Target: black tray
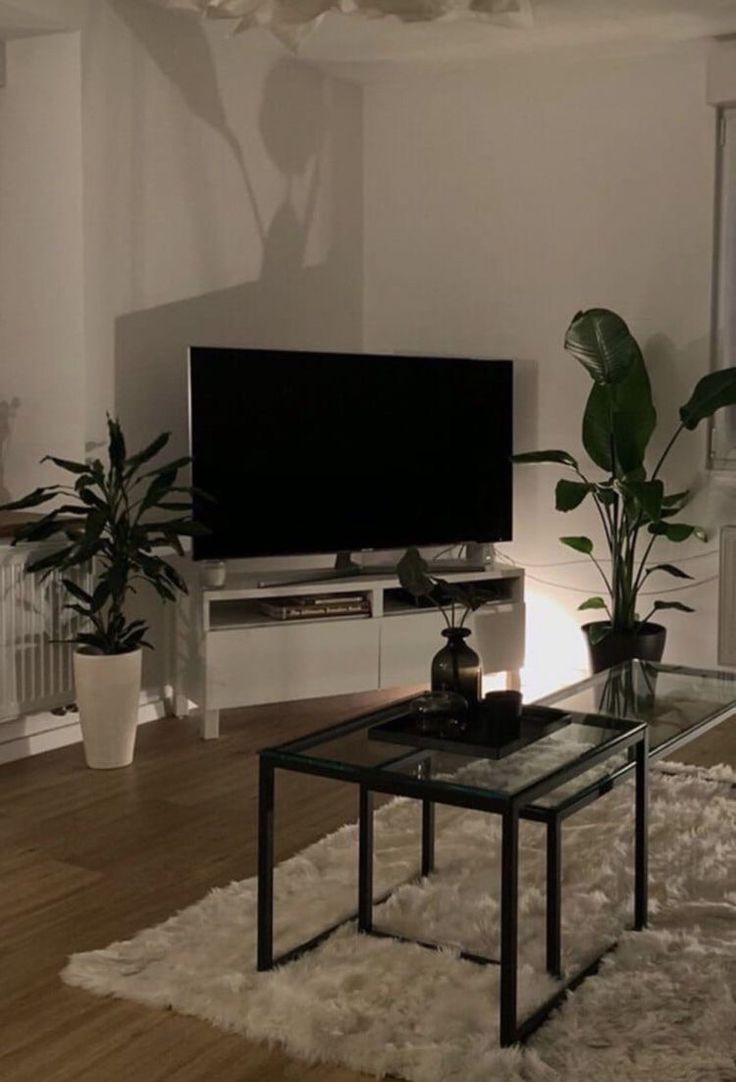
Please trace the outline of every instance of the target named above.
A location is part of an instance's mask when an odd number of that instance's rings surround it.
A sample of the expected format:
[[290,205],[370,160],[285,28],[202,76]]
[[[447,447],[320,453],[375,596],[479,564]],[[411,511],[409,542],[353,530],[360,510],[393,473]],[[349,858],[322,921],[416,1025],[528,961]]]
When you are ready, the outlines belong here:
[[369,728],[368,735],[371,739],[458,754],[471,754],[478,757],[499,760],[568,725],[573,718],[572,714],[551,707],[535,706],[525,706],[522,711],[517,732],[509,736],[508,726],[501,727],[495,742],[486,737],[487,723],[481,728],[479,723],[468,722],[466,729],[444,734],[423,732],[418,727],[416,717],[407,713]]

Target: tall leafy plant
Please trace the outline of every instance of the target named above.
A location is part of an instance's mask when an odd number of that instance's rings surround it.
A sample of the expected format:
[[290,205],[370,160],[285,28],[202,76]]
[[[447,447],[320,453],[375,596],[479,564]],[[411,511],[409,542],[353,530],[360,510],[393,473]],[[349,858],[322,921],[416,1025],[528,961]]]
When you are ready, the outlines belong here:
[[[138,581],[152,586],[164,601],[174,600],[177,591],[187,592],[186,583],[173,565],[154,550],[166,545],[183,555],[181,538],[206,531],[190,518],[192,488],[177,483],[179,471],[190,462],[185,456],[151,468],[150,463],[166,446],[170,434],[164,433],[142,450],[129,456],[120,423],[108,416],[107,463],[97,458],[82,463],[52,456],[45,457],[72,477],[68,483],[39,487],[24,497],[3,506],[0,510],[29,510],[56,500],[53,510],[17,529],[12,543],[35,542],[57,537],[65,539],[57,549],[27,564],[26,571],[46,576],[57,570],[71,599],[67,606],[84,619],[74,641],[98,653],[113,655],[150,645],[145,638],[148,628],[143,619],[128,620],[125,611],[128,595],[135,592]],[[68,573],[88,565],[92,566],[94,585],[90,592],[82,588]]]
[[605,611],[608,619],[593,627],[593,642],[612,629],[635,634],[656,612],[669,609],[691,612],[693,608],[678,601],[656,600],[642,617],[638,604],[642,589],[651,576],[667,575],[684,580],[692,577],[672,563],[652,563],[652,550],[660,537],[679,544],[693,537],[706,541],[703,527],[675,520],[689,500],[689,491],[667,492],[661,474],[667,458],[683,432],[691,431],[721,408],[736,403],[736,368],[732,367],[706,375],[696,385],[688,401],[679,410],[679,423],[652,468],[646,464],[647,450],[657,422],[649,377],[641,350],[623,319],[611,310],[598,308],[579,312],[572,320],[565,337],[565,349],[584,367],[593,382],[582,419],[582,441],[587,454],[604,476],[593,478],[570,452],[559,450],[528,452],[513,456],[516,463],[553,463],[566,467],[572,476],[558,480],[555,492],[556,509],[567,514],[589,499],[593,502],[600,522],[610,568],[604,567],[589,536],[564,536],[560,542],[591,559],[605,585],[605,596],[588,597],[578,608]]

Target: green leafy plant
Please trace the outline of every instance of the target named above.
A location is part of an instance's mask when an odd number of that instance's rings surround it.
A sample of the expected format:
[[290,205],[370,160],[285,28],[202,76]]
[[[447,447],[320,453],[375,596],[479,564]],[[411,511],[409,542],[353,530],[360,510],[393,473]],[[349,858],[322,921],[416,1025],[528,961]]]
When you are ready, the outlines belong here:
[[436,606],[442,614],[448,628],[463,628],[469,614],[496,598],[495,594],[466,583],[451,583],[431,573],[430,566],[415,547],[409,547],[397,566],[397,574],[402,587],[410,593],[416,600],[426,599]]
[[554,463],[568,468],[574,477],[558,480],[555,493],[556,509],[566,513],[574,510],[590,497],[598,514],[610,562],[610,571],[603,567],[588,536],[564,536],[560,542],[591,559],[600,574],[607,595],[587,598],[578,608],[605,611],[607,620],[593,626],[592,641],[599,641],[611,629],[635,634],[655,613],[665,610],[694,611],[682,602],[656,600],[643,618],[638,615],[637,600],[649,576],[664,574],[683,580],[693,577],[671,563],[650,563],[652,549],[660,537],[679,544],[691,538],[708,540],[703,527],[673,520],[683,510],[691,494],[687,491],[668,493],[660,476],[664,463],[683,431],[691,431],[721,408],[736,403],[736,368],[732,367],[706,375],[697,383],[688,401],[681,408],[677,427],[651,470],[645,465],[646,452],[657,422],[648,372],[639,346],[622,318],[609,309],[592,309],[576,313],[566,333],[564,348],[581,363],[593,380],[582,422],[582,441],[589,458],[605,475],[597,480],[588,476],[574,456],[562,449],[515,454],[516,463]]
[[[128,456],[124,437],[118,421],[108,417],[108,463],[95,459],[83,463],[50,456],[45,457],[74,478],[73,482],[38,488],[22,498],[4,505],[0,510],[28,510],[56,500],[53,510],[15,530],[13,542],[37,542],[60,536],[66,540],[60,547],[28,564],[25,571],[46,576],[55,571],[61,572],[63,585],[72,599],[66,607],[85,619],[73,641],[90,650],[108,655],[125,653],[150,644],[146,640],[147,625],[142,619],[126,620],[125,603],[138,581],[151,585],[164,601],[174,600],[177,591],[187,592],[186,583],[172,564],[153,551],[164,545],[183,555],[181,537],[207,532],[190,518],[192,488],[176,484],[179,471],[190,462],[186,456],[153,468],[144,469],[168,443],[169,433],[164,433],[138,453]],[[88,593],[66,573],[89,564],[93,568],[94,588]]]

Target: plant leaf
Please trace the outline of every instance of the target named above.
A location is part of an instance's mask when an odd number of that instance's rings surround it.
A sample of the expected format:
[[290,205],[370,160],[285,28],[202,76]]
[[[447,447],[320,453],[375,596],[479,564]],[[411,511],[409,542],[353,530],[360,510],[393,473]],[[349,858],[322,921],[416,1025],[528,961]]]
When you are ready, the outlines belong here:
[[34,542],[48,539],[56,534],[65,532],[66,524],[56,518],[57,512],[51,514],[38,521],[24,524],[13,531],[13,544],[23,541]]
[[421,555],[416,547],[409,547],[397,565],[397,574],[402,587],[415,597],[424,597],[431,596],[434,589],[434,584],[428,573],[429,569],[426,561]]
[[[583,416],[582,439],[587,452],[596,465],[612,473],[615,465],[617,475],[630,474],[642,466],[649,441],[656,425],[656,413],[652,400],[650,380],[642,357],[637,347],[626,377],[614,384],[593,383]],[[615,453],[615,464],[612,457],[612,447]]]
[[63,578],[62,582],[67,591],[78,600],[82,601],[87,606],[91,605],[93,599],[91,595],[71,579]]
[[613,311],[602,308],[595,308],[576,313],[565,334],[564,348],[584,366],[597,384],[615,384],[625,378],[634,359],[639,353],[639,348],[624,320]]
[[124,468],[126,457],[126,449],[124,437],[119,422],[108,415],[107,419],[108,431],[108,451],[110,464],[112,468],[116,473],[121,474]]
[[45,455],[40,462],[50,461],[66,471],[76,474],[84,474],[89,472],[89,466],[85,463],[80,463],[75,461],[62,458],[51,455]]
[[27,564],[25,568],[26,573],[47,573],[54,569],[64,567],[67,558],[74,550],[76,546],[73,545],[56,551]]
[[576,551],[580,552],[587,555],[591,555],[593,551],[593,543],[587,536],[567,536],[559,538],[562,543]]
[[676,601],[672,602],[660,601],[654,601],[653,608],[654,611],[674,610],[691,613],[697,610],[681,602]]
[[61,486],[53,486],[49,487],[37,488],[24,497],[9,502],[0,506],[0,511],[12,511],[21,510],[37,506],[53,498],[57,495]]
[[98,582],[94,590],[91,601],[91,610],[94,614],[99,611],[110,597],[110,585],[107,577],[101,577]]
[[664,536],[669,540],[676,543],[680,543],[694,536],[703,541],[707,541],[708,537],[706,532],[702,527],[681,523],[674,523],[661,521],[651,523],[648,528],[649,533],[660,536]]
[[718,410],[726,406],[736,404],[736,367],[729,367],[706,375],[698,381],[689,400],[679,411],[682,422],[687,429],[692,430],[704,419],[710,417]]
[[160,435],[142,450],[131,456],[125,461],[125,470],[126,476],[129,480],[140,467],[158,454],[168,442],[170,438],[170,432],[165,432]]
[[173,471],[174,475],[182,468],[191,462],[191,456],[182,456],[143,474],[137,479],[136,483],[150,477],[154,477],[159,474],[166,473]]
[[578,606],[578,610],[594,610],[607,609],[607,605],[604,599],[599,596],[593,596],[584,601]]
[[621,487],[624,492],[630,494],[636,502],[641,511],[648,520],[656,521],[660,519],[664,489],[663,483],[657,479],[653,481],[636,481],[623,483]]
[[545,451],[527,452],[516,454],[512,456],[512,462],[519,464],[538,463],[554,463],[571,466],[573,468],[578,468],[578,463],[574,457],[567,452],[562,450],[547,450]]
[[561,479],[557,484],[555,492],[555,503],[557,511],[567,512],[575,509],[581,504],[591,490],[588,484]]
[[597,499],[603,504],[610,506],[616,503],[618,496],[614,489],[608,485],[600,484],[593,485],[593,490]]
[[655,571],[662,571],[672,576],[683,579],[693,579],[693,577],[679,568],[671,564],[665,563],[663,564],[658,564],[648,568],[648,573],[652,573]]

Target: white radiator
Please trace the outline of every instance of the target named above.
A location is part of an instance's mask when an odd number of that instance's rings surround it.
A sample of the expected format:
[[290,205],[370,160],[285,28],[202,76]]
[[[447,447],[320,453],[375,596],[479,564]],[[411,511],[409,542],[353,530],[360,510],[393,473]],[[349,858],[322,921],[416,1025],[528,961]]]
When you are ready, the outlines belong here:
[[[73,700],[71,645],[53,640],[69,638],[77,623],[77,616],[63,609],[69,598],[55,572],[42,582],[39,575],[25,575],[25,564],[52,550],[51,543],[14,547],[0,546],[0,721],[6,721],[23,715],[66,705]],[[88,587],[89,571],[68,575],[84,587]]]

